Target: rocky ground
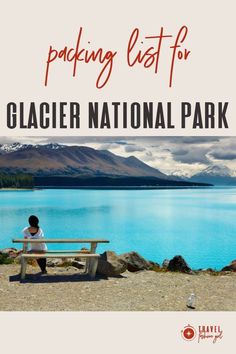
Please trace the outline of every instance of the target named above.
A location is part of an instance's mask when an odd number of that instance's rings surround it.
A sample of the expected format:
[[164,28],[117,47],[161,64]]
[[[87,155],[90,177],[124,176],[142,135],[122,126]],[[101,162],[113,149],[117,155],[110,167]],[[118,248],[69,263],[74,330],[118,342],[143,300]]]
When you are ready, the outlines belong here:
[[[236,311],[236,272],[226,272],[214,275],[203,272],[196,274],[189,274],[177,272],[152,271],[148,270],[133,272],[127,271],[116,277],[97,277],[95,281],[91,280],[79,270],[72,266],[48,268],[48,275],[38,275],[38,267],[27,266],[27,279],[21,284],[19,280],[19,264],[1,264],[0,269],[0,311],[186,311]],[[196,295],[196,310],[188,309],[186,305],[187,298],[193,291]]]

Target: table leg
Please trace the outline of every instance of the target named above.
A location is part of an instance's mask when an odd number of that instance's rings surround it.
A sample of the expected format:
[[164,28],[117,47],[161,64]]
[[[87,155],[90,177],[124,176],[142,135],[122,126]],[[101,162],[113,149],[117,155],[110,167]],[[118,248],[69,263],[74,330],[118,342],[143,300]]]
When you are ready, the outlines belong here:
[[95,278],[98,264],[98,258],[96,258],[98,257],[94,258],[91,266],[89,274],[92,280],[93,279]]
[[85,273],[87,274],[89,271],[89,261],[87,257],[85,260]]
[[[94,262],[94,258],[90,258],[92,259],[88,259],[88,266],[87,264],[88,269],[88,273],[89,275],[92,271]],[[90,251],[91,254],[95,254],[96,252],[97,244],[96,242],[92,242],[91,244]]]
[[26,271],[27,261],[22,255],[21,258],[21,280],[24,280],[25,278]]

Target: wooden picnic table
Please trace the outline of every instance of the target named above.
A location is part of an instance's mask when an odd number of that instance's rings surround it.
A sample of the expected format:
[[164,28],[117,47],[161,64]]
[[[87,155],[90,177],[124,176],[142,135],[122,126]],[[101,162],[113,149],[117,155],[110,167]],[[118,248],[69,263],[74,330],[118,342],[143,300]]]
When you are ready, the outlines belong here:
[[[27,263],[27,259],[53,258],[71,258],[80,257],[86,259],[86,265],[85,269],[91,277],[91,278],[95,278],[98,263],[98,259],[100,255],[96,253],[97,244],[104,243],[109,243],[109,240],[103,239],[93,239],[95,238],[87,239],[79,239],[73,238],[61,239],[49,239],[45,238],[37,239],[26,238],[22,239],[13,239],[12,242],[15,243],[23,243],[23,252],[21,255],[21,280],[25,279],[26,269]],[[71,244],[78,243],[76,244],[86,243],[90,243],[90,250],[86,252],[79,250],[57,250],[37,251],[28,251],[28,243],[33,244],[41,243],[64,244]]]

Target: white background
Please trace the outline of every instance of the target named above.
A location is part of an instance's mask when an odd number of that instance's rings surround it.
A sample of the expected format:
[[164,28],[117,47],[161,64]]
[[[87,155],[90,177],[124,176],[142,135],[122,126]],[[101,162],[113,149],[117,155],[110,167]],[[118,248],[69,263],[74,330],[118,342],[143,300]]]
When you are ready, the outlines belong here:
[[[7,353],[54,353],[62,354],[69,353],[92,353],[117,354],[130,352],[139,354],[148,353],[197,353],[211,354],[234,353],[235,347],[235,313],[219,312],[198,312],[194,313],[184,312],[89,312],[67,312],[57,313],[42,312],[16,313],[1,313],[1,348],[5,348]],[[181,330],[189,324],[197,330],[198,325],[220,325],[223,332],[223,338],[214,344],[210,339],[198,342],[197,338],[192,341],[185,341],[181,335]]]
[[[1,86],[0,125],[2,135],[20,136],[49,135],[141,135],[223,135],[234,136],[236,129],[235,81],[235,20],[234,1],[190,1],[186,0],[176,1],[110,1],[106,0],[85,2],[76,0],[60,1],[36,1],[24,0],[5,2],[1,10],[1,64],[0,68]],[[116,101],[139,102],[172,102],[173,106],[172,118],[177,129],[166,130],[162,129],[138,130],[132,129],[92,130],[87,128],[87,105],[89,101],[108,102]],[[11,130],[6,127],[6,104],[12,101],[16,102],[23,101],[26,105],[30,102],[77,101],[81,104],[81,129],[68,131],[63,129],[53,130],[24,130]],[[173,44],[174,38],[163,43],[159,66],[159,72],[156,76],[153,68],[148,70],[139,65],[132,68],[128,67],[126,60],[126,52],[128,40],[133,29],[137,27],[140,29],[140,41],[147,35],[158,35],[163,25],[165,33],[176,35],[183,24],[188,27],[189,32],[183,46],[192,51],[187,62],[175,62],[175,66],[172,89],[168,87],[171,58],[171,50],[167,48]],[[83,27],[82,42],[83,48],[102,48],[119,52],[114,59],[114,68],[108,84],[102,89],[98,90],[95,86],[96,79],[101,69],[101,65],[97,63],[86,64],[78,62],[76,78],[72,77],[73,63],[58,61],[51,63],[48,86],[44,87],[44,81],[49,45],[57,49],[63,49],[65,45],[75,48],[79,27]],[[191,102],[229,102],[227,116],[230,129],[192,130],[191,125],[186,130],[180,129],[180,104],[183,100]]]
[[[0,25],[1,47],[0,85],[1,90],[0,123],[1,135],[9,136],[32,135],[65,135],[65,131],[11,131],[6,128],[6,103],[10,101],[36,102],[47,101],[79,101],[84,108],[88,101],[172,101],[178,108],[178,102],[185,101],[226,101],[230,102],[229,120],[230,129],[226,131],[211,130],[205,131],[177,130],[152,132],[136,131],[87,131],[84,126],[81,132],[68,131],[66,135],[188,135],[228,135],[235,136],[236,129],[235,88],[235,2],[227,0],[223,1],[204,0],[192,1],[187,0],[171,1],[71,1],[1,1]],[[44,352],[59,353],[76,352],[99,353],[160,353],[229,353],[235,349],[235,313],[188,312],[184,313],[159,312],[147,313],[8,313],[0,312],[1,351],[9,353],[40,353]],[[166,52],[159,64],[163,69],[158,76],[140,67],[129,69],[120,55],[116,60],[111,78],[107,86],[101,90],[95,89],[95,80],[99,68],[95,65],[78,65],[78,74],[76,78],[71,77],[72,67],[68,64],[59,63],[52,66],[48,88],[43,85],[48,48],[51,43],[59,48],[67,44],[74,46],[79,27],[84,26],[84,41],[90,40],[94,45],[118,51],[124,56],[128,38],[134,28],[139,27],[143,34],[157,34],[162,26],[170,33],[176,33],[184,23],[189,29],[189,35],[186,43],[191,51],[190,59],[184,65],[176,64],[172,89],[168,88]],[[181,338],[180,331],[188,324],[197,325],[220,324],[224,332],[223,340],[213,345],[209,342],[199,343],[195,342],[187,343]],[[178,120],[178,112],[174,113]]]

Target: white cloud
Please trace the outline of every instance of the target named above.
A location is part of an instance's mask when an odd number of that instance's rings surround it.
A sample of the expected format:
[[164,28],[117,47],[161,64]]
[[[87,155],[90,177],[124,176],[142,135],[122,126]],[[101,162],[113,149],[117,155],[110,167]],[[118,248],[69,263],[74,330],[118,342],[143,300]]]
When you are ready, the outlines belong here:
[[89,146],[96,149],[108,150],[118,155],[125,157],[133,155],[149,165],[160,170],[165,173],[169,174],[173,174],[191,175],[202,170],[211,164],[216,163],[220,165],[224,165],[236,171],[236,160],[235,156],[236,146],[236,137],[100,137],[76,137],[66,136],[64,137],[0,137],[0,143],[7,143],[18,142],[28,144],[44,144],[54,142],[70,145],[80,145]]

